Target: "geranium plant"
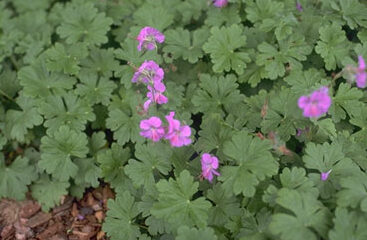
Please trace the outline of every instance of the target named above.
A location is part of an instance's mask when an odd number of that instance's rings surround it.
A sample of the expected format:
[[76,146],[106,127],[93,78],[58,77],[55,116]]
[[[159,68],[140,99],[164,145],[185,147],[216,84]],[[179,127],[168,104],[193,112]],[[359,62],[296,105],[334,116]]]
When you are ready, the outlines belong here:
[[366,96],[367,26],[367,1],[357,0],[122,0],[109,1],[75,0],[62,1],[52,0],[2,0],[0,4],[0,101],[0,197],[23,200],[27,192],[42,205],[43,211],[48,211],[60,203],[61,197],[68,194],[80,199],[88,188],[109,183],[117,197],[108,201],[108,212],[102,228],[111,240],[126,239],[237,239],[324,240],[367,239],[367,100]]

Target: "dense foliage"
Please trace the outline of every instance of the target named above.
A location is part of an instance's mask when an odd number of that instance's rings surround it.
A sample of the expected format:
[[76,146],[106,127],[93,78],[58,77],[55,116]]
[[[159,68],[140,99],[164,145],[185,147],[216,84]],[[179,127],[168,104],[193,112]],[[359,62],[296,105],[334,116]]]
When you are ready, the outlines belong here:
[[62,196],[68,194],[81,198],[86,189],[109,183],[116,193],[116,198],[108,202],[109,209],[103,228],[111,240],[126,239],[237,239],[326,240],[367,239],[367,95],[365,90],[367,50],[367,2],[362,0],[228,0],[168,0],[1,0],[0,5],[0,168],[0,198],[24,199],[28,190],[46,212],[59,203]]

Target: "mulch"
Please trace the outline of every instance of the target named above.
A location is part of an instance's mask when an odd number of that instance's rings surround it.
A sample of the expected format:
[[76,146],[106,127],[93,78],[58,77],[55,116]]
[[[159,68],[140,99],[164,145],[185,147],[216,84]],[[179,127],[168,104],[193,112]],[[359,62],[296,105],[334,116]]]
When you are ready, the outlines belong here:
[[0,200],[0,239],[5,240],[97,240],[108,240],[101,228],[107,209],[107,200],[115,197],[113,192],[108,185],[99,188],[87,191],[82,199],[78,200],[69,196],[63,197],[60,205],[54,208],[48,213],[42,211],[40,205],[35,201],[29,198],[22,202],[6,199]]

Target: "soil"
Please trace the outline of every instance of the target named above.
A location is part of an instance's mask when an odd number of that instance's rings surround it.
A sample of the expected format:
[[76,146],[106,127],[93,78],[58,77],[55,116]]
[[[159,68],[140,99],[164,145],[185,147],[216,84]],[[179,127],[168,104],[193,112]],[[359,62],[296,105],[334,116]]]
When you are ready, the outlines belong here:
[[3,240],[95,240],[108,240],[101,228],[107,209],[107,199],[114,198],[114,194],[107,184],[106,186],[86,191],[83,198],[78,200],[69,196],[63,197],[60,205],[56,207],[48,213],[42,211],[40,205],[29,197],[27,200],[21,202],[7,199],[0,200],[0,239]]

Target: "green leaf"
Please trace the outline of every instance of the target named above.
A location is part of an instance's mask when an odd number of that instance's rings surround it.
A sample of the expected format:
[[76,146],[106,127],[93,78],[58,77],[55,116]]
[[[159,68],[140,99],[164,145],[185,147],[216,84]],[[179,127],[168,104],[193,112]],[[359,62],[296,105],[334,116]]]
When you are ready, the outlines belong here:
[[[268,229],[271,219],[271,213],[265,208],[263,208],[255,214],[250,212],[245,209],[240,212],[240,217],[233,218],[235,221],[230,222],[226,224],[226,227],[230,229],[233,233],[234,238],[242,240],[267,240],[270,234]],[[240,220],[239,225],[235,227],[236,221]]]
[[76,81],[75,78],[68,77],[67,75],[60,73],[50,72],[47,70],[45,62],[41,59],[36,61],[34,65],[28,66],[21,68],[18,73],[18,77],[20,81],[20,85],[23,86],[23,91],[25,96],[32,97],[45,97],[49,96],[53,94],[57,95],[61,95],[66,90],[72,89]]
[[234,133],[232,129],[225,124],[224,120],[222,120],[219,114],[212,114],[207,116],[202,120],[202,124],[200,126],[201,130],[199,132],[199,137],[195,145],[195,149],[199,152],[210,152],[217,149],[216,156],[220,159],[224,159],[225,157],[223,153],[223,146],[226,141],[230,141]]
[[208,11],[207,12],[207,17],[205,20],[205,24],[209,26],[216,26],[220,27],[220,26],[224,25],[228,27],[234,24],[238,24],[241,22],[241,18],[239,14],[239,10],[238,6],[233,4],[234,5],[229,5],[224,8],[222,8],[210,7]]
[[91,73],[80,74],[79,78],[81,83],[76,86],[75,92],[86,99],[90,105],[95,105],[93,104],[101,103],[106,106],[108,106],[110,102],[111,97],[113,90],[118,86],[114,82],[104,77],[99,77],[95,74]]
[[[9,68],[4,68],[1,73],[0,76],[0,93],[5,96],[4,93],[9,97],[12,98],[14,98],[17,93],[21,88],[21,87],[19,83],[19,79],[17,79],[17,73]],[[1,71],[1,66],[0,69]]]
[[358,100],[364,95],[358,88],[352,87],[346,83],[340,83],[338,90],[335,95],[332,99],[332,104],[329,110],[329,112],[332,116],[334,122],[338,122],[342,119],[346,119],[347,113],[351,117],[355,117],[355,118],[359,117],[361,108],[362,109],[363,104]]
[[344,30],[340,26],[334,23],[332,25],[320,27],[319,31],[320,35],[320,39],[317,43],[315,50],[324,60],[326,69],[329,70],[334,70],[337,66],[342,68],[342,61],[349,56],[349,50],[350,48],[346,38]]
[[47,57],[46,60],[46,65],[49,70],[54,71],[61,71],[66,74],[70,74],[74,75],[79,73],[80,67],[80,60],[88,56],[88,52],[86,44],[80,44],[80,43],[65,47],[65,46],[59,43],[55,43],[53,47],[48,49],[45,53]]
[[140,132],[139,124],[142,118],[142,116],[138,114],[137,110],[137,106],[140,100],[141,95],[137,96],[136,92],[131,91],[126,93],[123,97],[124,100],[117,98],[110,104],[108,117],[106,120],[106,126],[114,132],[113,138],[122,146],[129,141],[142,143],[144,140],[144,138],[140,136],[139,131]]
[[343,150],[342,151],[345,155],[347,157],[351,159],[357,164],[365,171],[366,171],[367,167],[367,162],[364,160],[367,159],[367,153],[365,148],[363,148],[361,144],[359,144],[352,138],[350,136],[347,132],[340,132],[337,137],[333,139],[333,144],[338,145],[338,147]]
[[98,11],[91,2],[84,2],[80,0],[76,0],[71,3],[67,4],[65,8],[62,13],[62,24],[55,30],[60,36],[62,38],[66,38],[66,42],[69,44],[73,44],[79,42],[79,41],[84,42],[90,45],[99,45],[107,42],[108,40],[106,33],[110,30],[110,26],[114,20],[105,16],[105,13],[98,13]]
[[127,162],[130,157],[130,152],[129,148],[123,148],[115,143],[113,143],[110,149],[107,149],[98,153],[97,157],[97,161],[100,165],[102,171],[101,175],[106,182],[109,182],[116,192],[118,192],[124,187],[123,183],[126,181],[127,177],[124,172],[124,166]]
[[89,140],[89,147],[90,151],[89,151],[92,156],[96,157],[99,151],[105,147],[106,147],[107,142],[105,138],[106,136],[104,132],[100,131],[98,132],[94,132],[92,136]]
[[317,197],[318,193],[314,187],[314,185],[306,176],[306,172],[304,168],[300,168],[294,167],[292,169],[286,168],[283,169],[282,174],[280,174],[280,180],[283,188],[286,188],[296,190],[300,192],[301,193],[308,192],[312,192]]
[[208,190],[207,197],[210,200],[214,203],[214,207],[209,210],[209,225],[221,226],[227,223],[230,217],[240,215],[240,206],[235,197],[233,196],[227,196],[221,184],[217,183],[213,188]]
[[70,186],[69,182],[65,181],[58,181],[54,179],[51,180],[46,174],[43,174],[40,179],[31,186],[31,191],[33,199],[34,198],[41,204],[42,208],[42,210],[47,212],[48,211],[55,206],[60,204],[62,196],[69,194],[67,190]]
[[183,226],[178,229],[178,234],[176,238],[176,240],[189,240],[193,239],[210,240],[216,240],[218,239],[214,232],[215,231],[211,228],[209,228],[207,227],[202,229],[190,228],[186,226]]
[[357,212],[351,211],[353,212],[348,212],[348,210],[344,208],[337,207],[335,211],[335,216],[333,220],[334,224],[334,228],[330,230],[328,235],[330,240],[342,240],[347,239],[362,240],[367,238],[367,221],[365,217],[361,214]]
[[162,31],[169,26],[174,22],[174,16],[166,9],[160,6],[154,6],[154,4],[152,4],[146,3],[148,4],[143,4],[139,9],[135,11],[133,15],[134,21],[136,24],[142,27],[149,26],[153,27],[161,31]]
[[287,141],[289,140],[291,136],[296,134],[296,128],[304,129],[308,121],[301,115],[301,111],[296,104],[299,96],[295,95],[290,89],[280,89],[270,97],[268,101],[268,109],[261,124],[261,129],[263,133],[276,132],[282,140]]
[[[306,172],[304,168],[293,167],[292,169],[284,168],[282,172],[279,176],[280,182],[282,187],[281,189],[287,188],[287,189],[299,191],[301,193],[306,193],[304,192],[310,193],[316,197],[319,195],[319,190],[315,187],[315,183],[306,176]],[[273,207],[276,205],[276,200],[278,196],[279,187],[272,184],[271,183],[262,196],[262,200],[268,204]]]
[[192,102],[198,111],[205,113],[218,113],[222,115],[224,114],[224,110],[229,113],[234,105],[238,104],[242,101],[244,96],[239,93],[238,86],[236,82],[236,78],[233,74],[228,75],[224,78],[223,76],[217,77],[213,77],[207,74],[200,74],[200,88],[197,90],[192,98]]
[[366,13],[367,9],[366,5],[365,5],[361,3],[357,0],[339,0],[340,8],[335,9],[335,6],[334,9],[339,11],[343,18],[351,29],[354,29],[358,27],[358,25],[365,27],[367,27],[367,17],[365,13]]
[[189,31],[182,28],[178,28],[174,30],[172,29],[165,31],[166,40],[165,38],[165,46],[162,50],[166,53],[171,53],[174,60],[181,57],[185,60],[187,60],[191,63],[196,63],[203,55],[202,46],[206,41],[209,36],[209,31],[204,28],[196,30],[191,33]]
[[140,161],[134,159],[130,159],[128,163],[125,167],[125,172],[132,180],[134,184],[137,188],[142,185],[146,188],[150,188],[154,187],[155,181],[155,176],[159,172],[165,175],[167,175],[171,169],[171,164],[169,160],[172,154],[171,148],[168,146],[160,143],[156,143],[147,145],[137,144],[135,150],[135,155]]
[[81,132],[76,132],[68,127],[66,126],[62,126],[52,134],[42,137],[41,142],[41,159],[38,163],[38,165],[42,170],[46,170],[47,173],[52,174],[53,177],[61,181],[66,181],[71,177],[75,177],[78,171],[78,168],[72,160],[72,157],[84,158],[88,152],[87,143],[87,138],[85,134]]
[[[330,145],[329,143],[325,143],[321,145],[317,145],[313,143],[308,143],[305,151],[305,155],[302,160],[305,162],[305,166],[310,169],[315,169],[321,172],[326,172],[331,169],[334,171],[330,174],[330,177],[339,175],[343,176],[347,176],[353,174],[353,171],[358,171],[359,169],[350,159],[345,157],[339,146],[334,144]],[[343,165],[343,167],[338,167],[338,165]]]
[[306,239],[311,240],[315,240],[319,239],[316,233],[320,234],[325,239],[329,226],[329,211],[318,201],[316,197],[309,193],[301,193],[295,190],[281,189],[279,192],[279,196],[276,201],[280,206],[287,210],[285,213],[276,213],[272,216],[272,220],[269,227],[272,233],[280,236],[282,240],[302,240]]
[[103,229],[112,240],[116,240],[121,239],[121,236],[124,236],[124,239],[129,240],[134,240],[141,235],[138,224],[134,223],[135,219],[140,212],[135,201],[134,197],[130,195],[127,191],[117,195],[115,200],[109,199],[108,202],[108,209],[105,221],[103,225]]
[[11,109],[7,111],[6,116],[6,120],[5,131],[6,135],[9,135],[11,139],[14,139],[20,142],[25,142],[25,136],[28,132],[28,129],[30,129],[41,124],[43,120],[42,116],[38,112],[37,107],[35,107],[35,102],[30,99],[21,95],[17,100],[17,104],[21,107],[21,111]]
[[9,166],[5,165],[4,155],[0,153],[0,198],[6,197],[7,198],[12,198],[17,200],[21,200],[25,199],[25,194],[28,190],[27,185],[31,184],[31,182],[37,179],[38,175],[36,170],[34,166],[29,164],[29,159],[25,157],[17,157]]
[[318,126],[318,130],[315,137],[315,141],[323,142],[330,138],[335,137],[337,134],[337,130],[336,130],[334,122],[333,123],[332,119],[328,118],[329,119],[325,119],[317,121],[316,124]]
[[297,95],[307,95],[307,94],[321,86],[320,84],[323,79],[325,81],[326,75],[324,71],[313,68],[311,68],[305,71],[303,71],[299,70],[291,71],[289,75],[283,79],[291,86],[291,90]]
[[247,82],[251,85],[252,88],[256,87],[261,81],[261,80],[266,78],[268,75],[267,71],[266,71],[264,66],[259,66],[255,64],[257,63],[250,63],[247,67],[245,72],[243,75],[239,76],[239,79],[238,80],[240,83]]
[[256,128],[260,128],[263,117],[262,110],[264,106],[268,105],[268,93],[264,90],[260,90],[257,95],[254,95],[250,97],[245,97],[245,102],[246,104],[249,108],[245,117],[248,122],[246,126],[248,128],[254,131]]
[[208,40],[203,46],[203,50],[211,55],[211,60],[213,64],[213,72],[220,73],[226,71],[234,70],[238,74],[243,74],[246,67],[246,63],[249,63],[251,60],[248,53],[238,50],[246,45],[246,37],[243,33],[242,28],[237,25],[233,25],[229,27],[220,27],[222,28],[214,27],[211,30],[211,35]]
[[367,212],[367,175],[363,172],[358,173],[360,174],[355,174],[351,176],[341,179],[340,183],[342,190],[337,193],[337,202],[338,206],[345,207],[360,208],[363,212]]
[[257,185],[267,177],[270,177],[276,174],[278,170],[278,164],[270,152],[271,146],[270,142],[249,136],[249,133],[245,131],[241,131],[233,136],[231,141],[224,143],[224,154],[233,162],[233,166],[224,166],[221,171],[222,175],[218,178],[223,182],[223,188],[225,188],[227,192],[232,192],[237,195],[241,193],[247,197],[253,197],[255,193]]
[[78,173],[75,177],[74,181],[76,185],[81,185],[81,186],[85,185],[87,187],[91,186],[95,188],[97,188],[98,187],[100,183],[98,179],[99,178],[101,177],[101,168],[98,167],[95,163],[95,162],[94,158],[85,158],[81,159],[75,159],[74,162],[77,165],[78,169]]
[[[316,183],[319,189],[322,198],[328,198],[336,192],[340,187],[340,182],[342,178],[348,176],[360,173],[359,167],[350,159],[345,157],[341,149],[338,145],[334,144],[325,143],[322,145],[317,145],[313,143],[308,143],[304,153],[306,153],[303,159],[305,166],[309,169],[316,169],[319,173],[309,174],[310,176]],[[321,181],[320,178],[320,172],[329,172],[327,171],[332,170],[329,176],[328,181]]]
[[182,22],[186,24],[186,23],[190,23],[190,20],[195,19],[193,20],[198,20],[201,16],[204,10],[205,10],[209,7],[208,6],[205,1],[189,0],[188,0],[180,3],[177,7],[178,11],[182,16]]
[[191,226],[197,226],[201,228],[205,227],[207,225],[208,211],[212,205],[204,197],[200,197],[194,200],[192,200],[193,195],[197,192],[199,183],[193,181],[194,179],[187,170],[181,172],[179,177],[175,180],[171,178],[168,180],[160,180],[156,185],[159,192],[158,202],[156,202],[151,210],[151,214],[157,218],[166,220],[169,223],[176,229],[180,226],[184,225]]
[[91,106],[85,100],[80,98],[76,95],[70,92],[61,96],[50,96],[44,99],[44,102],[41,102],[39,110],[40,113],[43,114],[46,120],[44,126],[48,128],[46,133],[51,134],[58,130],[60,126],[64,125],[68,126],[72,130],[80,131],[84,130],[88,121],[95,121],[95,115]]
[[256,60],[256,64],[260,66],[265,66],[265,70],[267,71],[268,78],[273,80],[284,76],[286,71],[285,64],[289,64],[292,69],[302,69],[302,65],[300,62],[306,60],[308,55],[312,52],[312,47],[308,45],[305,41],[304,36],[298,35],[292,35],[291,37],[283,41],[279,41],[277,45],[273,45],[266,42],[264,42],[258,45],[258,49],[260,53],[257,56]]
[[114,57],[114,50],[111,48],[106,49],[102,49],[94,47],[92,47],[90,52],[90,56],[81,61],[82,71],[90,73],[97,74],[100,76],[107,77],[112,77],[114,71],[117,71],[119,68],[119,63]]

